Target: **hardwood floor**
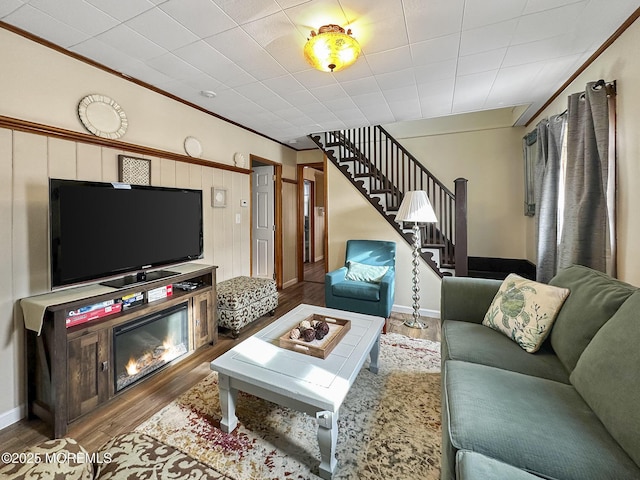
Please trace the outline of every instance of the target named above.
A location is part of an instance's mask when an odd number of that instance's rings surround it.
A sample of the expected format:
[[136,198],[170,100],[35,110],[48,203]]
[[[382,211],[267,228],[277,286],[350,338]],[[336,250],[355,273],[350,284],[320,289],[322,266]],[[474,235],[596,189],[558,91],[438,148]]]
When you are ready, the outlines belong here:
[[[279,292],[279,305],[274,316],[265,316],[253,323],[235,339],[225,335],[220,335],[218,343],[214,346],[203,347],[175,365],[166,368],[150,379],[130,390],[124,392],[107,404],[79,420],[70,427],[67,436],[74,438],[90,452],[94,452],[109,439],[117,434],[130,431],[207,376],[210,372],[209,362],[301,303],[324,306],[324,283],[308,281],[299,283]],[[38,419],[24,419],[0,431],[0,452],[21,452],[49,438],[49,429]],[[410,329],[402,324],[405,314],[393,314],[387,324],[387,331],[401,333],[411,336],[436,340],[440,338],[439,322],[434,319],[424,319],[431,325],[427,330]]]

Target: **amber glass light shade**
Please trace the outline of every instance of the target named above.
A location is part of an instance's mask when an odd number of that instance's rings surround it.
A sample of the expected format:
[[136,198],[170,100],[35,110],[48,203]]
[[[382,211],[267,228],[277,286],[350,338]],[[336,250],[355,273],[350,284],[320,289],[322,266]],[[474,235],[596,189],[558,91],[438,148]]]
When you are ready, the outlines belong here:
[[337,72],[347,67],[356,61],[361,51],[359,44],[351,35],[351,30],[345,32],[344,28],[337,25],[325,25],[320,28],[317,34],[313,31],[304,48],[304,54],[307,61],[316,69],[327,72]]

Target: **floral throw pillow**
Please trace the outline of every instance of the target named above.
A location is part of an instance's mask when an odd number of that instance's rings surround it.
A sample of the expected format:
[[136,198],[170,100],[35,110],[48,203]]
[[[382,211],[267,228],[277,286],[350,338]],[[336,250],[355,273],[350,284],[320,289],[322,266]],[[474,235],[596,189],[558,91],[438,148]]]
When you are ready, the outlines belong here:
[[504,334],[520,345],[524,350],[530,353],[536,352],[540,347],[549,333],[559,311],[570,292],[569,289],[544,284],[529,280],[511,273],[503,282],[483,320],[482,324]]

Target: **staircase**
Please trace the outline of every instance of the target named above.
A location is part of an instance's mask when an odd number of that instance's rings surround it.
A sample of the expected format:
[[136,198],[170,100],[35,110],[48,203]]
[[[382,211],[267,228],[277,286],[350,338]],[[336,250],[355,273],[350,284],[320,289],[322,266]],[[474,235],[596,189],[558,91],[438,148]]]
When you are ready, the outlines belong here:
[[466,197],[467,179],[460,178],[455,181],[455,193],[451,192],[412,155],[380,126],[373,126],[349,130],[333,131],[310,135],[310,137],[336,166],[395,230],[412,246],[413,242],[412,225],[402,225],[395,221],[395,216],[406,192],[414,190],[426,190],[438,219],[436,224],[420,224],[421,240],[421,257],[441,277],[446,275],[467,276],[468,269],[467,258]]

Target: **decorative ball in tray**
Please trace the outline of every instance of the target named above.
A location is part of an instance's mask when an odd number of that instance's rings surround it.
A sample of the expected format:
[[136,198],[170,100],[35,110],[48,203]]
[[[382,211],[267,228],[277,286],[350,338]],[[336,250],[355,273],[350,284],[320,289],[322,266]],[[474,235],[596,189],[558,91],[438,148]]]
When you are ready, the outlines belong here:
[[307,320],[303,320],[297,327],[292,330],[289,335],[290,339],[295,340],[302,339],[307,342],[310,342],[314,340],[322,340],[329,332],[329,326],[326,321],[312,320],[311,322]]
[[341,319],[327,317],[318,314],[314,314],[299,322],[299,324],[279,338],[279,343],[280,347],[311,355],[320,358],[326,358],[333,349],[345,335],[350,328],[350,321]]

